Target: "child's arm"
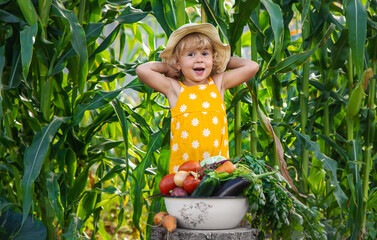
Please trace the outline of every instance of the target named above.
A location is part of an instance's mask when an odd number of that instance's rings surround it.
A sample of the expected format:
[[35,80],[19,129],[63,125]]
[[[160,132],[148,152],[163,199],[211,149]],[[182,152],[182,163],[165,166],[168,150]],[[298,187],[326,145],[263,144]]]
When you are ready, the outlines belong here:
[[259,69],[259,65],[255,62],[251,60],[245,58],[231,57],[226,68],[231,70],[229,71],[224,72],[222,78],[221,89],[224,91],[230,88],[232,88],[241,84],[249,80],[253,77],[255,76]]
[[162,93],[169,98],[169,96],[174,92],[174,85],[179,84],[177,80],[178,80],[181,74],[167,64],[163,62],[151,61],[153,62],[149,62],[139,65],[136,69],[136,73],[139,77],[140,81],[157,91]]

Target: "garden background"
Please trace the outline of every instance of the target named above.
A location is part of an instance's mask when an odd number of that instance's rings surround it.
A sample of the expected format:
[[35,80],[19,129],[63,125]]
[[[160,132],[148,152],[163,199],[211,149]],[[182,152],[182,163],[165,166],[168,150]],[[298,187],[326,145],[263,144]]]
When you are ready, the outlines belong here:
[[[377,239],[377,145],[376,122],[377,26],[377,0],[348,0],[340,1],[322,0],[235,0],[79,0],[0,0],[0,224],[0,237],[16,239],[84,239],[149,239],[153,214],[163,209],[163,201],[159,196],[151,197],[159,192],[157,183],[167,172],[169,149],[169,113],[166,98],[140,83],[135,74],[135,67],[142,62],[158,59],[167,38],[177,28],[187,22],[210,22],[218,28],[221,38],[231,45],[233,55],[251,58],[261,66],[258,74],[244,85],[228,91],[225,96],[229,126],[230,151],[232,159],[246,150],[271,166],[279,168],[283,159],[297,189],[304,197],[294,193],[301,202],[318,213],[321,229],[328,239]],[[272,216],[283,226],[287,223],[281,216]],[[282,234],[277,227],[272,234],[276,238]]]

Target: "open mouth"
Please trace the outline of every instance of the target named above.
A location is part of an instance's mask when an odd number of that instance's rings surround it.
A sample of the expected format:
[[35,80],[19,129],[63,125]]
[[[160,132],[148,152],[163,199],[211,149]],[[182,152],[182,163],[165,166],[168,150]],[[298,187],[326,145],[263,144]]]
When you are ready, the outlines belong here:
[[202,74],[204,72],[205,68],[194,68],[194,71],[198,74]]

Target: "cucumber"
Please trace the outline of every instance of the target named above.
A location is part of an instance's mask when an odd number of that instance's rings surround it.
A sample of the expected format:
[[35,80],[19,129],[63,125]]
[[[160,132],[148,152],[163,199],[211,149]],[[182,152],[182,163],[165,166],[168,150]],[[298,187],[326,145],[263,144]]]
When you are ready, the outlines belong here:
[[202,179],[199,184],[195,189],[191,196],[202,197],[206,197],[211,196],[211,195],[218,184],[218,182],[217,178],[214,177],[209,174],[206,174]]

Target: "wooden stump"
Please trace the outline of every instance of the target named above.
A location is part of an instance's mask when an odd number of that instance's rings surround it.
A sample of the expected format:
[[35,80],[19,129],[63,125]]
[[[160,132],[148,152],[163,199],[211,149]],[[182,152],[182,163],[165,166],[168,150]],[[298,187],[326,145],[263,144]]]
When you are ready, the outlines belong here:
[[151,239],[154,240],[214,240],[257,240],[257,231],[256,229],[241,227],[232,229],[220,230],[197,230],[177,228],[176,230],[168,235],[166,230],[162,227],[153,226],[151,230]]

